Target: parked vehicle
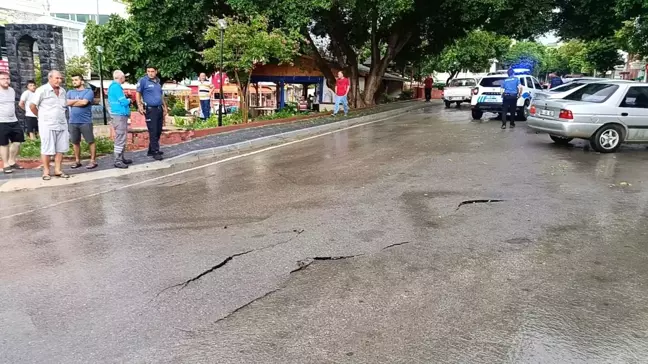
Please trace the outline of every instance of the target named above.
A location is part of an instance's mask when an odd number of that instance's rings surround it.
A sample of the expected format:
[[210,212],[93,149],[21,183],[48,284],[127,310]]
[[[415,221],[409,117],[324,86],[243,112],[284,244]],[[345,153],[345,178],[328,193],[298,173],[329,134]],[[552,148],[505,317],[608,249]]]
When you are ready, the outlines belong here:
[[[473,95],[471,101],[473,119],[478,120],[482,118],[484,112],[492,112],[501,113],[502,109],[502,95],[501,87],[504,80],[509,77],[505,75],[493,75],[483,77],[479,82],[478,86],[473,89]],[[517,110],[516,114],[519,120],[526,120],[528,113],[528,108],[533,97],[535,97],[536,92],[542,90],[540,83],[535,77],[531,76],[529,70],[520,70],[513,76],[519,78],[523,89],[522,96],[518,99]]]
[[591,147],[598,152],[605,153],[616,152],[622,143],[648,143],[648,84],[622,80],[610,80],[603,82],[593,82],[578,89],[561,99],[545,99],[535,100],[530,108],[530,116],[528,120],[528,127],[538,132],[547,133],[554,142],[560,144],[566,144],[575,138],[590,140]]
[[449,84],[444,89],[444,94],[443,98],[446,106],[448,109],[452,103],[456,103],[458,108],[462,102],[470,102],[472,95],[472,89],[477,86],[477,82],[475,78],[459,78],[451,80]]
[[572,92],[576,89],[593,82],[598,82],[604,79],[591,79],[581,79],[577,81],[574,81],[557,86],[551,89],[546,89],[536,92],[536,96],[535,99],[558,99],[564,97]]

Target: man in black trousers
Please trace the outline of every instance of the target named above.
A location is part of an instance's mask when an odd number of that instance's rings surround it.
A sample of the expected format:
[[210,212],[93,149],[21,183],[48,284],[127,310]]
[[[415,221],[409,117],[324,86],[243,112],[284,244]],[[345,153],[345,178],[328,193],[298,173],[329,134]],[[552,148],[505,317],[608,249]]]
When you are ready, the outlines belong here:
[[145,115],[147,127],[149,134],[149,147],[147,155],[152,157],[156,160],[163,160],[159,142],[162,132],[164,118],[167,114],[168,110],[163,95],[161,82],[157,75],[156,67],[148,66],[146,71],[147,75],[141,78],[137,84],[137,98],[138,110],[140,114]]

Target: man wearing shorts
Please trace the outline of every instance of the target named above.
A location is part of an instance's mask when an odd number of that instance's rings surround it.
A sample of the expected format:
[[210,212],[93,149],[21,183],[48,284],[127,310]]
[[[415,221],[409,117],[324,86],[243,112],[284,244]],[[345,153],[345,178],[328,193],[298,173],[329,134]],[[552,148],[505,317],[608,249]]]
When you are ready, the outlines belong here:
[[20,147],[20,143],[24,142],[24,134],[16,116],[15,109],[15,93],[14,89],[10,87],[10,75],[6,72],[0,72],[0,157],[3,163],[3,173],[7,174],[12,173],[14,169],[23,169],[16,162]]
[[54,176],[61,178],[70,178],[67,174],[62,171],[62,166],[63,154],[68,152],[69,148],[69,136],[65,111],[67,107],[66,92],[60,85],[63,81],[63,77],[59,71],[53,70],[48,73],[48,83],[38,88],[35,93],[34,100],[30,107],[31,111],[38,117],[38,124],[41,140],[41,153],[43,165],[43,180],[50,180],[50,162],[51,156],[55,156]]
[[94,140],[92,117],[92,104],[94,100],[94,94],[91,89],[85,88],[84,79],[82,75],[72,75],[72,82],[74,89],[67,91],[67,105],[69,108],[69,128],[70,140],[73,146],[74,151],[75,161],[71,168],[75,169],[81,167],[80,158],[80,151],[81,135],[88,145],[90,150],[90,161],[86,166],[87,169],[93,169],[97,167],[96,158],[96,146]]
[[38,121],[35,115],[31,111],[29,106],[33,99],[34,93],[36,89],[36,83],[32,80],[28,80],[27,85],[27,90],[22,93],[20,100],[19,107],[25,111],[25,120],[26,132],[28,133],[31,140],[35,140],[38,133]]

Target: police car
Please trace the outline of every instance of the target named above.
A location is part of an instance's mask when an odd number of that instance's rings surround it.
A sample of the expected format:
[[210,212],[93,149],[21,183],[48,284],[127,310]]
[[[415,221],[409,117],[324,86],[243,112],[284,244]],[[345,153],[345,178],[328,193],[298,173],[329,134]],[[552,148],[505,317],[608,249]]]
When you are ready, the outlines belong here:
[[[473,95],[471,101],[472,115],[473,119],[478,120],[482,118],[484,112],[493,112],[501,114],[502,108],[502,95],[501,87],[503,83],[509,76],[501,74],[492,74],[483,77],[480,81],[477,87],[472,90]],[[543,90],[541,84],[536,78],[532,76],[529,69],[514,69],[514,77],[518,78],[523,88],[522,94],[517,103],[517,117],[522,120],[526,121],[529,106],[536,93]]]

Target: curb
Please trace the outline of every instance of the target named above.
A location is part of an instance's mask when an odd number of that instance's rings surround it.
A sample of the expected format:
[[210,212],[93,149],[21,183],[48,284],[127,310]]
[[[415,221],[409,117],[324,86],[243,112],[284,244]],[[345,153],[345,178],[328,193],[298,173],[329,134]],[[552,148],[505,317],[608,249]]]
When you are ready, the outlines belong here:
[[9,180],[0,186],[0,192],[7,192],[25,190],[31,190],[46,187],[66,186],[100,179],[124,176],[139,172],[160,170],[169,168],[179,164],[197,161],[229,153],[239,153],[253,149],[286,143],[322,133],[329,132],[368,122],[372,119],[387,119],[431,105],[429,103],[413,102],[413,105],[406,106],[401,108],[343,120],[322,125],[314,126],[245,141],[233,144],[193,151],[158,162],[134,165],[127,169],[111,169],[74,175],[69,179],[53,179],[49,181],[44,181],[40,178],[26,178],[18,180]]

